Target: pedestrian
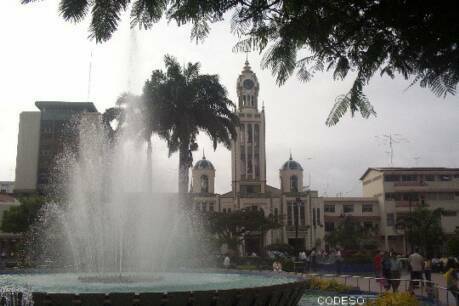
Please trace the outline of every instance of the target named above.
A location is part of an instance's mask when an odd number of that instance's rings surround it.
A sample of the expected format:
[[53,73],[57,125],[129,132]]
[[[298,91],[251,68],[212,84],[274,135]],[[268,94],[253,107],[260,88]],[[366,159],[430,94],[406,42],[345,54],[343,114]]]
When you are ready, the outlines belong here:
[[273,271],[276,272],[282,272],[282,265],[280,261],[276,258],[276,259],[273,263]]
[[381,280],[380,279],[382,276],[382,255],[380,251],[378,249],[374,258],[374,263],[375,277],[380,280],[377,281],[381,284],[382,284]]
[[342,254],[340,249],[337,249],[335,256],[336,264],[336,271],[339,276],[341,273],[342,266],[343,260]]
[[391,264],[390,257],[388,252],[384,252],[384,254],[382,260],[382,275],[384,279],[384,286],[385,290],[389,290],[391,286],[390,280],[391,278]]
[[425,279],[430,282],[431,282],[432,264],[432,260],[430,256],[428,256],[424,262],[424,271]]
[[423,276],[422,276],[424,268],[424,258],[419,254],[419,250],[417,247],[414,252],[408,257],[408,261],[410,266],[411,276],[411,282],[410,284],[413,290],[414,289],[419,285],[419,280],[423,280]]
[[304,251],[305,259],[305,265],[304,269],[305,268],[304,272],[310,272],[310,260],[311,260],[309,255],[305,252]]
[[311,270],[314,271],[316,270],[316,262],[317,258],[316,257],[316,253],[315,248],[313,248],[310,254],[311,266]]
[[226,255],[224,259],[223,264],[224,268],[228,269],[230,266],[230,259],[228,255]]
[[450,258],[447,262],[446,267],[447,272],[445,274],[447,288],[455,298],[456,300],[456,305],[459,306],[459,297],[458,276],[458,266],[454,259]]
[[402,265],[400,260],[400,256],[399,256],[394,252],[392,252],[390,256],[390,284],[392,288],[393,292],[397,292],[400,284]]

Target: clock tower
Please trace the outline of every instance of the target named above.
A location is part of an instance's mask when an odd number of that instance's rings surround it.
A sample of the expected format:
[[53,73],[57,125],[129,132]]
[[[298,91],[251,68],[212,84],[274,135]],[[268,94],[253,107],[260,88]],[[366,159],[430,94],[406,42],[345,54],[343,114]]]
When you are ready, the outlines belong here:
[[241,195],[262,193],[266,193],[266,162],[265,139],[265,118],[264,109],[258,111],[258,104],[259,84],[255,73],[252,71],[248,61],[246,61],[242,71],[237,80],[238,108],[236,112],[240,121],[240,125],[237,130],[238,136],[232,143],[232,189],[235,195]]

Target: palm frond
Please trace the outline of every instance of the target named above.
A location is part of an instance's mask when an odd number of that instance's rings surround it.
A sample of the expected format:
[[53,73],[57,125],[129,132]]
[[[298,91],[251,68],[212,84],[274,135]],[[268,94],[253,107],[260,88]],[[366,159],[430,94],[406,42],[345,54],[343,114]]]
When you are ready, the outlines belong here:
[[89,8],[89,1],[87,0],[61,0],[59,7],[59,11],[63,18],[67,21],[79,22],[83,20],[87,13]]
[[167,8],[167,0],[138,0],[132,5],[131,16],[131,27],[139,26],[141,28],[147,29],[151,28],[153,24],[159,21],[165,12]]
[[276,77],[276,83],[280,85],[284,84],[296,68],[296,47],[290,42],[281,39],[269,48],[265,53],[262,59],[262,69],[270,68],[272,72]]
[[94,0],[94,4],[92,10],[92,18],[90,26],[90,33],[89,37],[93,39],[95,38],[96,42],[103,42],[109,40],[114,32],[116,31],[120,17],[121,12],[125,10],[129,0]]

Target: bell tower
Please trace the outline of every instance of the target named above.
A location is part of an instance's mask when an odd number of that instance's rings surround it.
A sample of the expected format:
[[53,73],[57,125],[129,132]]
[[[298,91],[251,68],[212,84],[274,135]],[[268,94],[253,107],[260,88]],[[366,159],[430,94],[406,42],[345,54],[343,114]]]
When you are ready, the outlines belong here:
[[237,129],[238,137],[232,142],[232,189],[235,194],[246,195],[244,194],[266,193],[266,162],[265,139],[265,119],[264,106],[260,112],[257,107],[259,103],[258,96],[260,87],[255,73],[252,71],[248,61],[246,61],[242,71],[237,80],[236,84],[238,100],[238,108],[236,112],[240,121],[240,125]]

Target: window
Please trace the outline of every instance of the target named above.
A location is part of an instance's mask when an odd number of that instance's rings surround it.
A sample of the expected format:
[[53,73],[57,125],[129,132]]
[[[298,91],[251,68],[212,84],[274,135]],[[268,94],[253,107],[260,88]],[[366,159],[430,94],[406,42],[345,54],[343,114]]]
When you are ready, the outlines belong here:
[[320,225],[321,225],[320,210],[320,208],[316,208],[317,218],[317,224]]
[[431,192],[425,194],[425,199],[428,200],[437,200],[437,193]]
[[203,211],[207,211],[207,202],[203,202],[201,205],[201,210]]
[[418,201],[419,199],[419,194],[415,193],[404,193],[402,199],[405,201]]
[[212,202],[210,202],[209,205],[209,210],[210,212],[214,212],[214,208],[215,210],[214,205],[216,205]]
[[363,204],[362,207],[362,212],[373,212],[373,204]]
[[240,142],[243,144],[245,141],[245,126],[246,125],[242,124],[240,126]]
[[388,213],[386,217],[386,220],[387,226],[394,226],[395,224],[395,217],[393,213]]
[[455,174],[454,177],[455,178],[459,178],[459,174]]
[[247,133],[248,139],[247,143],[251,144],[252,142],[252,126],[251,124],[247,124]]
[[331,204],[325,204],[324,207],[324,212],[335,212],[335,205]]
[[458,197],[459,197],[459,192],[455,192],[455,196]]
[[386,193],[385,196],[385,200],[390,201],[397,201],[401,200],[401,194],[395,193]]
[[259,146],[260,131],[259,126],[258,124],[254,124],[254,138],[255,146]]
[[351,204],[345,204],[347,205],[343,205],[343,212],[346,213],[350,213],[354,211],[354,206]]
[[384,178],[385,181],[389,182],[400,181],[400,176],[398,175],[385,175]]
[[201,179],[201,192],[206,193],[210,192],[209,191],[209,183],[208,176],[204,175],[202,175],[200,181]]
[[452,192],[440,192],[442,193],[438,193],[438,199],[441,200],[454,200],[454,193]]
[[443,216],[450,217],[458,216],[457,215],[457,211],[447,210],[443,212]]
[[371,222],[366,221],[368,222],[363,222],[363,228],[366,230],[371,230],[373,227],[373,223]]
[[290,177],[290,191],[293,192],[298,192],[298,177],[294,175]]
[[440,181],[451,181],[452,179],[451,175],[439,175],[438,177]]
[[333,226],[336,225],[332,222],[325,222],[325,232],[330,232],[334,231],[335,227]]
[[296,225],[305,225],[305,210],[304,203],[300,201],[288,201],[287,204],[287,224],[291,226]]
[[424,180],[427,181],[435,181],[435,176],[433,175],[424,175]]
[[402,181],[408,182],[409,181],[417,181],[417,175],[402,175]]

